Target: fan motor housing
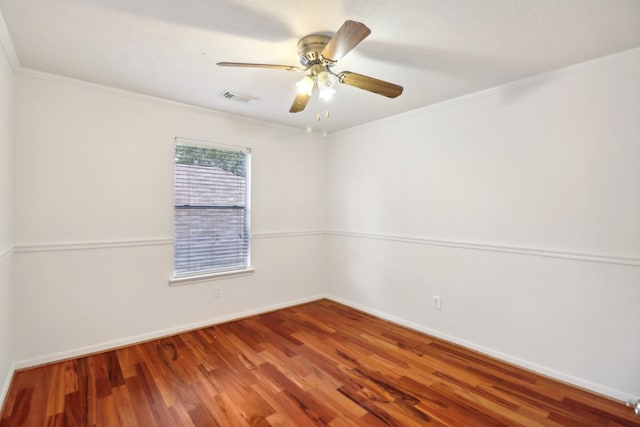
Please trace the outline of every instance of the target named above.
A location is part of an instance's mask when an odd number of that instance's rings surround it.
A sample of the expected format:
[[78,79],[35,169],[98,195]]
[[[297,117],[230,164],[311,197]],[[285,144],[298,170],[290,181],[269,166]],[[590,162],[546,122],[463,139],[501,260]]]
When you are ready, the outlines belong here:
[[299,62],[306,67],[316,64],[321,64],[324,60],[320,54],[331,38],[331,37],[324,35],[309,35],[300,39],[298,43],[298,48]]

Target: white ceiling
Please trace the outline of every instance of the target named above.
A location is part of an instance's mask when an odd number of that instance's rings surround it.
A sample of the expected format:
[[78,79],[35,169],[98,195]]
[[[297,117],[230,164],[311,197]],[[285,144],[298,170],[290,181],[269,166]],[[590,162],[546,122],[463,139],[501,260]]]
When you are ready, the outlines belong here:
[[[311,125],[314,131],[336,131],[397,114],[521,78],[640,46],[640,0],[269,0],[0,0],[0,7],[22,67],[78,79],[304,129]],[[364,22],[373,33],[335,66],[334,71],[350,70],[405,86],[403,95],[393,100],[342,84],[330,103],[313,98],[304,112],[295,114],[287,112],[295,96],[295,83],[303,74],[279,70],[217,67],[217,61],[248,62],[297,65],[297,40],[310,33],[336,31],[346,19]],[[219,97],[224,90],[258,97],[260,101],[244,104]],[[329,109],[331,117],[316,121],[316,115]]]

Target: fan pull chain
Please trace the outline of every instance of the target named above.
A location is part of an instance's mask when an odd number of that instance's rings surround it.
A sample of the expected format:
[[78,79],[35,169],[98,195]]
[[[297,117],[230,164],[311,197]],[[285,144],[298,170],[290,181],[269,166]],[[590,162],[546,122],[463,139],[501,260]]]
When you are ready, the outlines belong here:
[[[330,114],[329,110],[326,110],[325,115],[324,113],[326,119],[330,118]],[[317,121],[321,121],[321,114],[319,113],[317,113],[316,118]]]

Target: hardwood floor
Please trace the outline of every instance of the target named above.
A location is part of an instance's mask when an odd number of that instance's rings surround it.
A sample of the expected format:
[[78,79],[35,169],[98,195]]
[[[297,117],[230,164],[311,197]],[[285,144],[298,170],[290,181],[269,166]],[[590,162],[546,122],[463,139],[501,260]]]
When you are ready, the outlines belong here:
[[230,426],[449,426],[640,426],[640,418],[623,405],[544,378],[417,332],[405,329],[336,303],[323,300],[262,315],[85,357],[17,372],[6,400],[0,422],[0,427],[27,426],[48,427],[71,426]]

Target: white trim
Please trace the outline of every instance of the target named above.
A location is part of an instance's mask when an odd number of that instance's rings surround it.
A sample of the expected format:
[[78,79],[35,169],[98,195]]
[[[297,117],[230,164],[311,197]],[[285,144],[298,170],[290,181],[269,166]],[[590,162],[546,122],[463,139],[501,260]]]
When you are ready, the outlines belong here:
[[14,253],[14,248],[9,248],[2,252],[0,252],[0,263],[4,262],[7,259]]
[[[16,245],[13,249],[9,249],[0,255],[0,261],[5,257],[13,253],[55,252],[62,251],[88,250],[132,247],[173,245],[173,238],[163,238],[132,240],[111,240],[87,242],[40,243],[21,245]],[[264,232],[250,234],[252,239],[285,238],[315,236],[325,235],[326,232],[319,230],[309,230],[307,231]]]
[[282,238],[305,237],[318,236],[322,236],[328,233],[324,231],[320,230],[307,230],[305,231],[295,231],[273,232],[266,232],[254,233],[252,236],[253,239],[259,239]]
[[23,360],[13,363],[5,385],[0,396],[0,405],[6,395],[13,373],[18,370],[77,357],[83,356],[173,335],[180,333],[227,322],[297,305],[320,300],[325,298],[351,307],[388,321],[465,347],[470,349],[535,372],[621,401],[636,401],[639,397],[557,371],[553,369],[530,362],[472,342],[449,335],[371,308],[329,294],[320,294],[313,296],[250,310],[171,328],[75,349]]
[[196,139],[185,137],[175,136],[174,141],[175,145],[179,145],[189,147],[196,147],[212,149],[216,149],[225,151],[229,151],[240,152],[249,155],[251,154],[252,150],[250,147],[246,147],[235,145],[221,143],[205,140],[200,139]]
[[[252,236],[251,217],[251,200],[252,188],[251,184],[252,154],[251,148],[220,143],[203,140],[193,139],[176,136],[174,139],[176,153],[179,147],[185,147],[190,148],[194,147],[218,151],[240,153],[244,156],[244,210],[245,215],[244,224],[247,229],[246,237],[245,235],[241,242],[246,245],[247,255],[242,266],[234,266],[226,269],[220,270],[201,272],[189,272],[177,276],[175,275],[169,279],[169,286],[175,286],[246,275],[254,273],[254,269],[251,265],[252,250],[251,243]],[[176,188],[177,178],[177,172],[175,172],[173,190],[176,212],[180,207],[177,202],[178,192]],[[172,170],[179,166],[178,162],[173,164]],[[187,238],[189,246],[193,243]],[[174,226],[174,244],[176,238]]]
[[621,402],[621,403],[638,400],[639,396],[635,396],[629,393],[614,389],[579,378],[502,352],[444,333],[423,326],[406,320],[335,296],[327,295],[326,298],[339,303],[362,311],[398,325],[409,328],[464,347],[531,371],[602,395],[608,396]]
[[319,300],[325,298],[325,295],[321,294],[266,306],[214,318],[198,322],[151,332],[74,349],[32,358],[21,360],[14,363],[14,369],[17,370],[88,355],[157,339],[177,334],[236,320]]
[[173,244],[173,238],[158,238],[156,239],[133,240],[111,241],[81,242],[69,243],[49,243],[22,245],[16,245],[13,252],[17,253],[50,252],[65,251],[87,250],[117,248],[130,247],[153,246],[161,246]]
[[21,66],[14,70],[17,75],[76,87],[82,89],[113,96],[118,96],[129,99],[148,103],[153,105],[164,106],[169,106],[189,112],[202,113],[226,118],[237,119],[241,117],[245,121],[268,127],[277,127],[293,130],[307,134],[306,130],[269,121],[262,119],[240,116],[236,113],[227,112],[208,107],[200,106],[157,96],[150,95],[87,81],[59,75],[23,67]]
[[247,268],[251,268],[253,252],[252,245],[253,234],[252,221],[252,196],[253,192],[252,173],[252,153],[250,148],[247,148],[248,152],[245,155],[245,182],[246,180],[245,189],[245,207],[247,218],[247,230],[248,236],[247,245],[247,260],[246,258]]
[[17,370],[16,364],[17,363],[13,362],[10,367],[7,376],[0,392],[0,414],[4,409],[4,404],[7,396],[16,370]]
[[[586,71],[640,55],[640,47],[630,49],[580,63],[545,72],[471,93],[400,113],[395,115],[332,132],[333,135],[368,127],[413,114],[421,114],[446,108],[461,103],[473,101],[477,98],[496,95],[526,86]],[[239,118],[237,114],[150,95],[140,93],[50,73],[22,67],[19,62],[15,49],[5,23],[0,12],[0,43],[15,73],[22,76],[72,85],[80,88],[142,101],[158,105],[167,105],[188,111],[219,115],[224,117]],[[260,119],[243,117],[243,119],[262,125],[275,126],[306,132],[294,126],[289,126]]]
[[636,47],[628,50],[597,58],[576,64],[570,65],[557,69],[532,75],[510,82],[497,85],[492,87],[445,100],[377,120],[365,123],[348,128],[332,132],[332,135],[354,131],[374,126],[390,121],[397,120],[415,114],[427,114],[458,105],[473,101],[480,98],[499,95],[525,87],[539,84],[551,80],[558,79],[587,71],[614,63],[626,60],[640,55],[640,47]]
[[434,239],[422,237],[394,235],[375,233],[367,233],[336,230],[326,231],[327,235],[357,238],[381,240],[406,243],[432,246],[449,247],[464,249],[496,252],[572,260],[590,262],[632,266],[640,266],[640,258],[632,257],[625,257],[609,255],[585,253],[521,247],[484,243]]
[[185,285],[229,278],[249,275],[253,274],[256,269],[250,266],[242,269],[227,270],[205,273],[197,275],[193,275],[178,277],[174,277],[169,280],[169,286],[178,286]]
[[14,73],[21,68],[16,51],[15,50],[13,42],[7,26],[1,11],[0,12],[0,46],[6,57]]
[[[493,244],[489,243],[471,242],[430,238],[426,237],[395,235],[379,233],[370,233],[339,230],[305,230],[301,231],[261,232],[251,234],[251,240],[322,236],[326,235],[389,241],[414,244],[504,253],[591,262],[640,267],[640,258],[577,252],[562,251],[546,249]],[[150,246],[164,246],[173,244],[173,238],[158,238],[156,239],[62,243],[51,243],[19,245],[0,254],[0,261],[14,253],[26,253],[86,250]]]

